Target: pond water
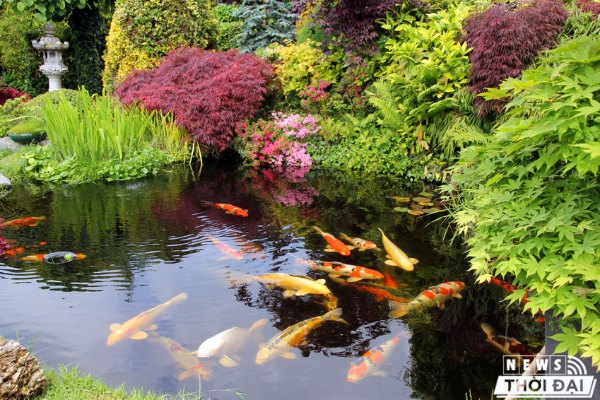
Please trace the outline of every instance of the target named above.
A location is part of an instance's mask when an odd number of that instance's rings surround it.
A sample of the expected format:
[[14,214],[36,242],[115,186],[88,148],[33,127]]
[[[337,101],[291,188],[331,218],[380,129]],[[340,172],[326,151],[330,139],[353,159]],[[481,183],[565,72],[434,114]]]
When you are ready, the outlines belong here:
[[[393,210],[400,205],[393,196],[415,196],[433,187],[314,171],[303,177],[245,170],[224,164],[204,166],[199,175],[184,167],[149,179],[125,183],[84,185],[72,187],[16,189],[1,201],[0,215],[6,220],[31,216],[46,216],[36,227],[4,227],[2,234],[24,253],[0,261],[0,336],[22,340],[46,366],[74,365],[114,386],[121,384],[175,394],[184,389],[215,399],[234,399],[240,391],[245,399],[463,399],[469,389],[475,397],[488,398],[501,370],[501,353],[488,343],[479,323],[483,322],[538,347],[541,328],[519,313],[518,305],[508,310],[501,302],[502,288],[474,284],[462,251],[444,239],[452,236],[452,230],[436,215],[413,216]],[[362,282],[353,285],[335,282],[323,272],[312,270],[302,260],[349,262],[385,272],[399,287],[384,287],[391,295],[411,299],[431,285],[458,280],[467,283],[462,299],[451,299],[443,310],[434,307],[399,319],[388,319],[389,303],[360,287]],[[281,288],[254,281],[247,276],[278,272],[326,280],[348,324],[329,321],[312,330],[303,346],[291,349],[296,359],[276,358],[259,366],[254,361],[260,345],[291,325],[328,312],[317,296],[285,297]],[[268,323],[254,333],[236,355],[236,367],[221,366],[216,359],[202,360],[212,371],[212,378],[199,381],[196,373],[186,380],[172,355],[195,351],[203,341],[233,326],[247,328],[262,318]],[[385,251],[354,251],[347,257],[324,251],[326,242],[312,227],[316,225],[328,232],[366,238],[382,247],[379,227],[406,253],[420,260],[413,273],[385,266]],[[121,323],[184,292],[188,299],[168,308],[155,319],[157,327],[146,340],[122,340],[109,347],[106,343],[113,323]],[[348,369],[366,351],[397,336],[401,339],[380,369],[383,376],[370,376],[353,384],[347,381]],[[88,258],[61,265],[21,261],[21,256],[64,250],[85,253]],[[248,210],[249,217],[238,217],[203,202],[231,203]],[[226,245],[242,254],[227,255]]]

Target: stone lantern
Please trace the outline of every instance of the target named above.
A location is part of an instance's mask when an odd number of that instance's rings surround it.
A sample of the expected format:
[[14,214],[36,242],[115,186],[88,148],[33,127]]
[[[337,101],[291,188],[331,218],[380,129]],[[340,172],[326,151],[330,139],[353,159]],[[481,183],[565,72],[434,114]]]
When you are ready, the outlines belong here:
[[44,26],[45,35],[41,37],[39,41],[32,40],[33,47],[37,50],[41,50],[43,53],[44,64],[39,67],[40,71],[49,78],[49,91],[57,90],[62,88],[61,77],[68,69],[62,62],[62,51],[69,47],[69,43],[65,42],[61,43],[59,39],[55,36],[55,27],[49,22]]

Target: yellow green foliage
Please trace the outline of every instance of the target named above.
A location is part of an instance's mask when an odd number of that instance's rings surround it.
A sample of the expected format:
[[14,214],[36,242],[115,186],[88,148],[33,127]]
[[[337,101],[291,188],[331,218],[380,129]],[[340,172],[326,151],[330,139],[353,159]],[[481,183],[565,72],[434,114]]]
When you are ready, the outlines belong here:
[[170,50],[185,46],[206,48],[213,46],[217,35],[216,22],[210,8],[210,2],[206,0],[185,0],[181,1],[159,0],[119,0],[112,20],[107,42],[103,80],[104,87],[111,92],[120,84],[131,70],[152,68],[157,66],[160,58],[166,55]]
[[286,96],[293,94],[297,94],[308,86],[318,86],[320,81],[326,81],[332,83],[337,83],[341,74],[341,67],[336,65],[334,61],[323,53],[319,48],[317,43],[310,39],[308,39],[301,44],[292,43],[285,45],[276,45],[275,50],[278,61],[275,65],[276,76],[281,82],[283,91]]

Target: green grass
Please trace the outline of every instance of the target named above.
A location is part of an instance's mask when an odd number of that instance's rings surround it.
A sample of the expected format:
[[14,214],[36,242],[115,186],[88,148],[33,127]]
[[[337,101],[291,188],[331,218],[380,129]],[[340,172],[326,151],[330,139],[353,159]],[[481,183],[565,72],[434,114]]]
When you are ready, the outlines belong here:
[[77,367],[71,367],[61,366],[58,371],[51,370],[47,371],[48,383],[48,388],[44,394],[33,399],[35,400],[201,400],[205,397],[198,393],[186,393],[182,392],[176,395],[172,395],[158,394],[154,392],[135,389],[131,391],[127,391],[123,386],[116,388],[111,388],[99,380],[90,375],[82,375]]

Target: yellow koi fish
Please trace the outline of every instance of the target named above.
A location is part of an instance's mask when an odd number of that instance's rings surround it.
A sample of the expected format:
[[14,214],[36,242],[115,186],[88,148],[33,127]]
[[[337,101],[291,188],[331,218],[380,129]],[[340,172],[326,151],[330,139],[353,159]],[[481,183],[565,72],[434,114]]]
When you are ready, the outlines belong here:
[[414,271],[414,265],[418,263],[418,260],[413,258],[409,258],[403,251],[390,240],[387,237],[382,230],[378,228],[382,235],[382,240],[385,251],[386,250],[387,254],[390,259],[385,261],[385,264],[399,267],[407,271]]
[[307,342],[306,338],[311,331],[323,323],[329,320],[349,324],[341,318],[342,309],[338,308],[327,313],[322,316],[314,317],[300,322],[293,325],[276,335],[265,344],[261,346],[259,351],[256,356],[255,363],[261,365],[278,356],[290,359],[295,359],[296,355],[290,351],[290,347],[304,346]]
[[237,327],[233,327],[217,334],[204,341],[199,347],[197,351],[197,357],[203,358],[220,356],[219,363],[226,367],[235,367],[239,363],[232,358],[238,358],[237,354],[244,346],[251,335],[267,324],[268,319],[260,319],[254,323],[247,329]]
[[186,300],[189,296],[184,292],[174,297],[166,302],[151,309],[143,312],[121,324],[117,323],[110,324],[110,328],[112,332],[107,339],[106,344],[111,346],[120,341],[127,338],[137,340],[147,339],[148,335],[143,329],[154,330],[157,326],[152,323],[157,317],[171,306]]
[[196,376],[204,379],[208,379],[212,378],[213,372],[211,368],[206,364],[199,361],[197,357],[192,354],[190,350],[185,347],[171,338],[155,335],[153,335],[149,340],[155,341],[162,345],[169,353],[178,367],[185,370],[179,374],[177,378],[178,381],[182,381],[191,377]]
[[207,235],[208,239],[215,244],[218,249],[225,255],[225,258],[232,258],[236,260],[243,260],[243,254],[239,251],[232,247],[226,244],[211,235]]
[[358,250],[360,252],[367,251],[365,250],[377,249],[377,245],[374,243],[368,240],[363,239],[359,237],[353,237],[355,238],[350,237],[344,233],[340,233],[340,237],[345,240],[349,243],[355,246]]
[[348,382],[355,383],[371,375],[378,376],[386,376],[385,372],[379,370],[382,366],[389,358],[395,349],[396,345],[400,342],[401,335],[398,334],[387,341],[374,348],[369,350],[361,356],[360,360],[353,363],[348,371],[347,378]]
[[253,279],[262,283],[275,285],[285,290],[283,293],[284,297],[299,296],[310,294],[317,295],[327,295],[332,293],[325,284],[325,279],[314,280],[308,277],[291,276],[291,275],[284,273],[269,273],[257,276],[253,276]]
[[462,298],[460,291],[464,289],[465,285],[463,282],[457,281],[450,282],[445,282],[435,286],[430,287],[421,293],[408,303],[402,303],[391,301],[389,302],[393,309],[389,314],[389,318],[399,318],[407,314],[411,311],[436,306],[443,309],[446,301],[453,297],[458,298]]

